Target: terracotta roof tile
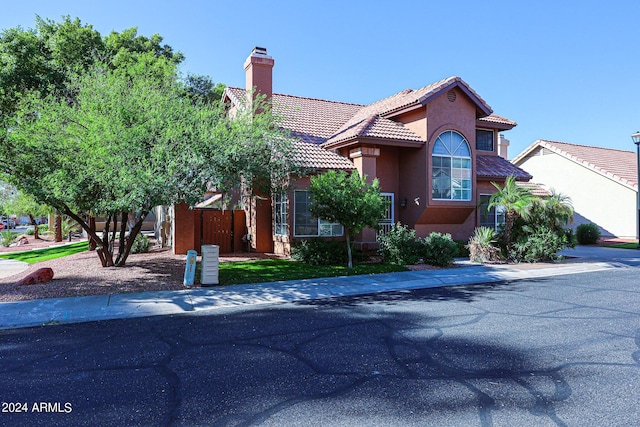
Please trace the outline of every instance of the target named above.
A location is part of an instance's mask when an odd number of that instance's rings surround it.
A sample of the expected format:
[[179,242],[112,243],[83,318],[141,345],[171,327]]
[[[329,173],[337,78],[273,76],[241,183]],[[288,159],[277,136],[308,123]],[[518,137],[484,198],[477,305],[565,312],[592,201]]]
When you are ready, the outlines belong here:
[[543,197],[549,197],[553,194],[540,185],[532,182],[527,182],[517,181],[516,184],[518,186],[526,189],[530,191],[534,196]]
[[519,161],[538,147],[546,148],[613,180],[620,182],[624,185],[637,190],[638,186],[637,167],[637,154],[631,151],[627,151],[600,147],[588,146],[556,141],[544,140],[538,140],[512,161],[516,162]]
[[[282,127],[288,129],[296,136],[307,142],[319,144],[323,142],[334,134],[345,122],[356,114],[364,106],[353,104],[279,94],[273,93],[272,98],[272,106],[274,114],[280,118]],[[247,92],[243,89],[227,87],[227,92],[235,103],[243,103]]]
[[[448,88],[458,87],[474,99],[481,110],[490,113],[492,109],[460,78],[454,76],[416,90],[407,89],[366,106],[332,101],[278,94],[273,93],[272,102],[274,113],[280,117],[282,127],[291,131],[291,135],[298,139],[295,157],[301,166],[324,169],[332,168],[341,169],[352,169],[353,165],[350,160],[319,147],[312,148],[322,144],[327,146],[351,139],[366,137],[399,141],[409,144],[423,144],[424,140],[404,125],[389,119],[396,113],[407,108],[422,105]],[[531,179],[527,173],[505,161],[491,159],[479,161],[478,172],[481,177],[499,178],[514,174],[520,179]],[[225,92],[237,106],[245,102],[247,93],[244,89],[227,87]],[[513,121],[491,114],[485,120],[506,125],[516,125]]]
[[402,124],[376,115],[361,118],[356,114],[357,118],[350,120],[330,138],[326,142],[327,146],[338,142],[354,138],[363,137],[400,140],[419,143],[424,143],[424,140]]
[[[286,95],[274,93],[272,99],[274,113],[280,117],[282,126],[291,131],[293,135],[308,143],[329,145],[360,137],[366,137],[406,141],[410,143],[422,143],[423,139],[401,124],[389,119],[397,112],[410,107],[422,105],[449,88],[458,87],[474,99],[484,113],[491,113],[491,109],[482,98],[459,77],[453,76],[415,90],[407,89],[366,106],[361,105]],[[225,92],[236,104],[244,102],[247,93],[244,89],[228,87]],[[510,127],[516,126],[514,121],[492,114],[484,118],[487,122]]]
[[477,155],[476,159],[477,177],[487,178],[502,179],[511,176],[515,176],[516,180],[527,181],[533,177],[530,174],[500,156],[491,156]]
[[487,123],[488,125],[495,124],[500,125],[499,127],[502,129],[510,129],[516,126],[517,124],[516,122],[501,116],[492,113],[492,114],[478,119],[479,122]]
[[355,169],[354,164],[348,159],[332,151],[322,148],[315,144],[298,141],[294,141],[294,148],[293,161],[296,166],[304,168],[317,169],[329,169],[350,170]]

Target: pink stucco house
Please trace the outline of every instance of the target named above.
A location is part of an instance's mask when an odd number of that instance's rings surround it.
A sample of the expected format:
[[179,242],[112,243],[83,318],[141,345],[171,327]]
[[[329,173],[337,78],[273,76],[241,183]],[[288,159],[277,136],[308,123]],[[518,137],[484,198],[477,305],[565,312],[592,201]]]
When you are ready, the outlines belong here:
[[[490,182],[502,182],[511,174],[524,183],[531,178],[529,174],[499,155],[500,134],[516,126],[515,122],[495,114],[487,102],[459,77],[450,77],[418,89],[407,89],[368,105],[363,105],[273,93],[272,74],[275,62],[265,49],[255,47],[245,62],[246,88],[227,87],[223,96],[230,112],[244,104],[249,90],[253,89],[271,99],[274,112],[283,119],[282,124],[295,138],[295,158],[298,163],[317,172],[330,169],[355,170],[371,179],[378,178],[389,208],[383,224],[388,225],[398,221],[415,229],[421,237],[433,231],[450,233],[454,239],[467,240],[477,226],[495,224],[500,214],[486,211],[487,198],[496,190]],[[308,176],[294,179],[287,193],[278,195],[246,210],[248,232],[252,237],[252,249],[263,252],[287,253],[292,241],[317,236],[342,237],[342,227],[338,224],[331,224],[309,215]],[[356,241],[364,247],[376,244],[376,230],[364,230]]]

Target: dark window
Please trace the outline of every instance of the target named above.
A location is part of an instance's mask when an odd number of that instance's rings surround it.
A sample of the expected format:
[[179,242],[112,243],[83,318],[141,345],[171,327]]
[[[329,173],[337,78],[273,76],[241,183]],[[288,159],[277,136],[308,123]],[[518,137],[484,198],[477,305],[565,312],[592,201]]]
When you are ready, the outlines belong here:
[[477,129],[476,132],[476,149],[484,151],[494,151],[494,132],[489,130],[485,130]]

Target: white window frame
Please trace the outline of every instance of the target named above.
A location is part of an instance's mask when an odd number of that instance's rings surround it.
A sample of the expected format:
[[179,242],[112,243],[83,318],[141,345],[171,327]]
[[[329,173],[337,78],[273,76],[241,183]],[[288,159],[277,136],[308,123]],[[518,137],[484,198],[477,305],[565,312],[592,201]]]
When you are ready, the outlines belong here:
[[379,226],[378,235],[384,235],[389,232],[395,223],[395,193],[381,193],[381,196],[387,200],[388,200],[388,206],[386,212],[385,218],[378,222]]
[[[440,133],[436,139],[430,153],[431,157],[431,192],[433,200],[451,201],[458,202],[463,202],[472,200],[473,190],[473,166],[471,146],[465,137],[459,132],[452,130],[447,130]],[[449,159],[450,166],[448,167],[449,189],[449,197],[437,197],[433,196],[436,179],[442,179],[434,177],[434,158]],[[456,134],[461,138],[460,144],[465,143],[470,156],[465,156],[455,155],[456,148],[453,153],[445,144],[444,139],[441,141],[448,153],[433,153],[439,140],[447,133]],[[461,187],[456,189],[454,185],[456,175],[460,175],[459,179]],[[469,197],[461,198],[455,198],[456,191],[462,194],[467,193]],[[454,165],[455,162],[460,165],[465,161],[469,161],[469,168]],[[463,188],[466,180],[469,184],[469,188]],[[468,174],[468,179],[462,176]]]
[[[274,221],[274,235],[279,236],[289,236],[288,211],[288,193],[279,193],[274,195],[273,200],[273,207],[274,211],[273,215]],[[284,228],[284,232],[282,231]]]
[[[297,209],[298,203],[296,203],[296,194],[304,192],[307,193],[307,200],[309,200],[308,190],[294,190],[294,212],[293,223],[294,237],[339,237],[344,235],[344,227],[338,223],[333,223],[316,217],[317,223],[317,234],[296,234],[297,226],[296,220],[297,216]],[[309,212],[309,216],[313,217]]]
[[[487,212],[487,217],[493,216],[493,222],[492,227],[497,233],[504,226],[505,222],[506,208],[502,205],[497,205]],[[479,209],[485,209],[485,206],[488,206],[488,200],[493,195],[489,194],[480,194],[480,200]],[[480,218],[480,226],[489,226],[489,223],[482,223],[482,218]],[[486,198],[487,204],[484,203],[484,198]],[[502,217],[502,220],[500,221],[499,217]],[[482,215],[482,212],[479,213]]]

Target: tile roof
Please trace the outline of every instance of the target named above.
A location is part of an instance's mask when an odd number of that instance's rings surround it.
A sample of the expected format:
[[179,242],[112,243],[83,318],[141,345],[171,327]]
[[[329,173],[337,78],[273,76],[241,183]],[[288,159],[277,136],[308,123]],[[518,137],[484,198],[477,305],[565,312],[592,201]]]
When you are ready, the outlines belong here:
[[349,159],[334,152],[323,148],[315,144],[301,141],[294,141],[293,146],[294,151],[293,156],[293,161],[295,165],[302,168],[315,169],[326,169],[351,170],[356,169],[354,165]]
[[510,176],[514,176],[516,180],[527,181],[533,177],[530,174],[507,160],[499,156],[493,156],[477,155],[476,160],[477,176],[480,178],[485,178],[502,179]]
[[627,151],[600,147],[588,146],[548,140],[538,140],[512,160],[515,163],[520,162],[536,149],[540,148],[545,148],[592,170],[599,174],[616,181],[628,187],[636,190],[638,189],[637,164],[637,154],[631,151]]
[[[336,133],[341,126],[361,109],[362,105],[285,95],[274,93],[272,97],[272,106],[274,114],[278,117],[283,128],[288,129],[296,136],[307,142],[320,144]],[[235,104],[243,104],[246,94],[245,89],[227,87],[227,94],[231,97]]]
[[517,180],[516,185],[526,189],[530,191],[534,196],[543,197],[551,197],[552,193],[540,185],[535,183],[518,181]]
[[[418,146],[427,142],[401,123],[391,120],[397,114],[408,109],[420,107],[446,90],[458,88],[468,95],[475,103],[480,113],[486,115],[481,119],[508,129],[516,125],[513,121],[493,114],[489,105],[459,77],[453,76],[416,90],[407,89],[368,105],[353,104],[273,93],[272,98],[273,113],[280,118],[281,126],[290,131],[292,136],[301,141],[295,146],[297,153],[293,156],[301,166],[322,169],[352,169],[353,165],[350,160],[323,148],[331,148],[342,142],[360,138],[372,138],[379,140],[399,141],[406,146]],[[480,176],[492,178],[501,178],[512,174],[521,179],[530,179],[530,175],[505,161],[491,159],[479,161],[478,170]],[[236,106],[246,103],[246,89],[227,87],[224,92]]]
[[379,114],[386,116],[413,106],[424,105],[431,100],[434,96],[438,96],[442,91],[451,89],[457,87],[467,94],[477,105],[479,109],[483,112],[483,116],[491,114],[493,112],[490,106],[463,80],[457,76],[452,76],[415,90],[409,89],[371,105],[379,104],[383,107]]
[[369,114],[369,107],[364,107],[342,126],[334,135],[327,139],[326,145],[330,145],[351,139],[368,137],[373,138],[408,141],[423,144],[424,140],[402,124],[380,116],[376,114]]
[[489,125],[495,124],[499,125],[499,128],[504,129],[510,129],[516,126],[518,124],[514,121],[510,120],[506,118],[492,113],[490,115],[477,119],[479,122],[486,123]]

